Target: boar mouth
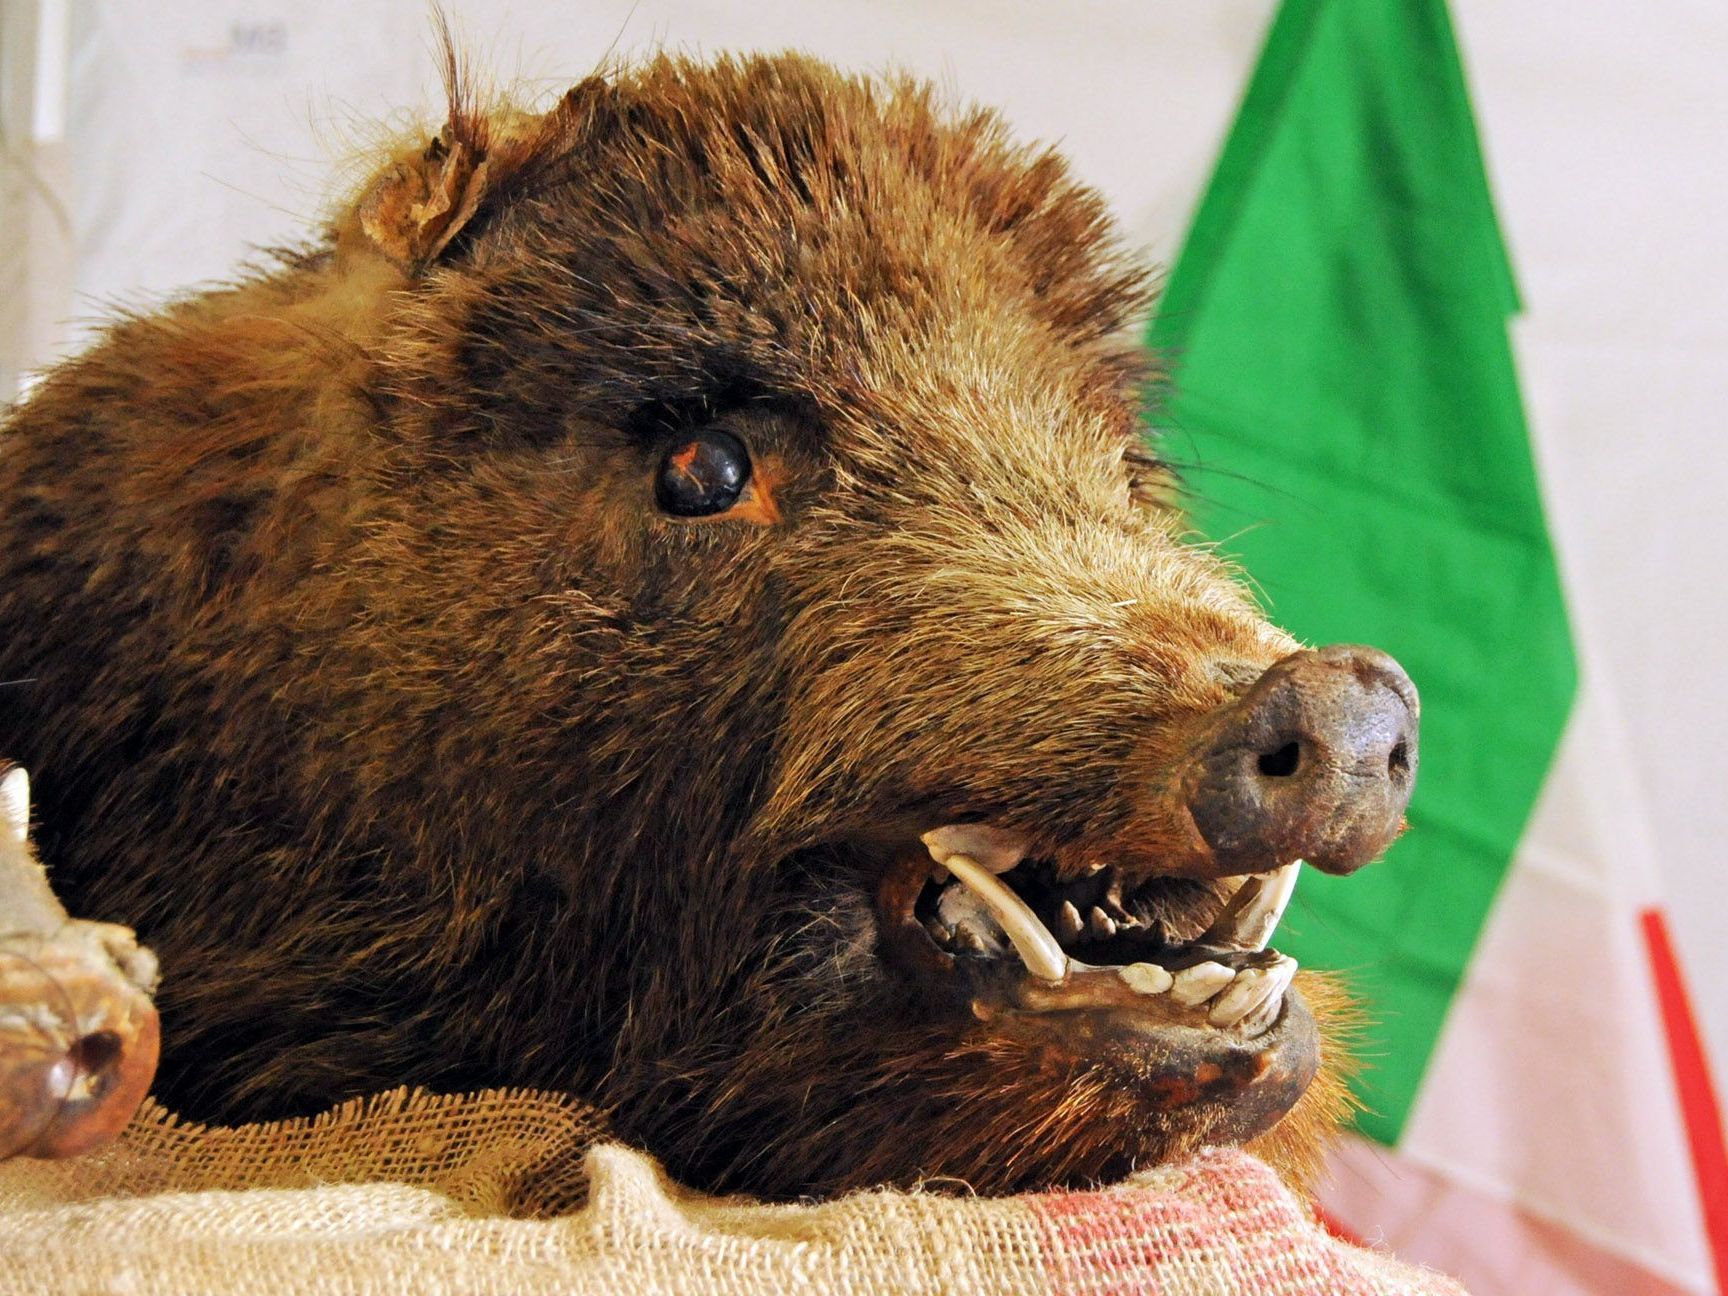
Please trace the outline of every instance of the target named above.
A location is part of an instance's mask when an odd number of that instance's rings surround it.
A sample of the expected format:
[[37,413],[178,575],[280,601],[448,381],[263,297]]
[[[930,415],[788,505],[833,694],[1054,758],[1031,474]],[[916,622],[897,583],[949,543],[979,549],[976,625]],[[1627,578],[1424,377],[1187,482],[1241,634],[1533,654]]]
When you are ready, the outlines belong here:
[[1220,1139],[1240,1141],[1271,1128],[1300,1097],[1319,1068],[1316,1025],[1292,983],[1298,965],[1268,944],[1294,890],[1302,861],[1290,861],[1269,872],[1213,881],[1154,876],[1127,887],[1113,865],[1080,869],[1026,854],[1021,835],[980,823],[940,827],[922,835],[923,852],[908,848],[881,880],[876,905],[885,961],[941,999],[963,998],[980,1027],[1077,1063],[1106,1067],[1173,1119],[1185,1110]]
[[1057,1011],[1107,1006],[1162,1008],[1169,1017],[1256,1038],[1276,1024],[1296,969],[1295,960],[1267,946],[1295,888],[1301,860],[1268,872],[1214,883],[1173,877],[1150,879],[1128,892],[1113,865],[1093,865],[1080,877],[1069,876],[1055,860],[1030,858],[1021,835],[985,824],[955,824],[928,831],[921,837],[929,858],[912,856],[890,872],[878,897],[878,916],[891,949],[914,960],[916,973],[993,967],[992,984],[1012,983],[1018,1008],[1027,1011]]

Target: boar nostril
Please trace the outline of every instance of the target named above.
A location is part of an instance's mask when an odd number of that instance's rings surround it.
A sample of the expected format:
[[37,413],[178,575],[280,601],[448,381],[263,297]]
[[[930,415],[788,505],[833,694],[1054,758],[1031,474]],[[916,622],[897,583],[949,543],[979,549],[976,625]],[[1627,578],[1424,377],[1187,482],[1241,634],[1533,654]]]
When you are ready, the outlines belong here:
[[1216,712],[1209,739],[1183,783],[1188,811],[1211,853],[1210,866],[1222,873],[1262,872],[1300,858],[1327,872],[1346,873],[1380,854],[1401,831],[1417,768],[1419,703],[1414,687],[1396,661],[1375,649],[1335,645],[1289,656],[1269,668],[1246,691]]
[[1393,746],[1388,759],[1388,772],[1395,778],[1408,775],[1410,768],[1407,740],[1400,740]]
[[1258,767],[1261,773],[1269,777],[1282,778],[1294,775],[1300,766],[1301,756],[1301,748],[1298,742],[1292,741],[1271,752],[1258,756]]

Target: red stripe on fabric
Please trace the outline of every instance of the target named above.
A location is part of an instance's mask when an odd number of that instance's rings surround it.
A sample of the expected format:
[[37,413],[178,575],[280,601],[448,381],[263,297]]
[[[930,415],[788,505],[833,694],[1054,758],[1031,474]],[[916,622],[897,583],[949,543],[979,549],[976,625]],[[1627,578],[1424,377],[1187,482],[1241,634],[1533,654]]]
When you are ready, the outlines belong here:
[[1327,1234],[1270,1167],[1236,1148],[1210,1148],[1179,1164],[1158,1169],[1147,1181],[1104,1190],[1044,1193],[1022,1198],[1042,1227],[1042,1266],[1051,1296],[1158,1296],[1174,1292],[1212,1291],[1253,1293],[1257,1296],[1374,1296],[1395,1290],[1408,1296],[1465,1296],[1449,1278],[1408,1267],[1382,1252],[1355,1247]]
[[1650,907],[1639,914],[1663,1021],[1719,1293],[1728,1293],[1728,1148],[1725,1144],[1721,1109],[1700,1035],[1673,944],[1662,911]]

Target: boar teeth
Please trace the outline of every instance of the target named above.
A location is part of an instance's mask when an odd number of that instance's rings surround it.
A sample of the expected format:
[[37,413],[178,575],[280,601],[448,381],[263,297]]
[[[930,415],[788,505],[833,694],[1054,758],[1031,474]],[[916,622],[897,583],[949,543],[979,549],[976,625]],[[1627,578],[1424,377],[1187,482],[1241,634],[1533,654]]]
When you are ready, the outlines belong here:
[[[952,853],[937,859],[987,907],[1031,974],[1050,982],[1059,982],[1066,978],[1067,959],[1056,939],[1023,901],[988,869],[968,855]],[[934,856],[939,848],[932,844],[931,851]]]
[[1076,941],[1085,929],[1078,910],[1072,902],[1064,900],[1058,910],[1056,919],[1060,936],[1071,942]]
[[952,945],[958,950],[982,956],[1000,952],[1000,948],[974,928],[968,925],[960,925],[953,930]]
[[959,948],[982,954],[1001,954],[1007,951],[1000,937],[1002,933],[992,910],[979,896],[961,884],[952,883],[942,891],[937,904],[937,917],[940,922],[950,928]]
[[1174,978],[1168,970],[1156,964],[1138,962],[1118,968],[1117,976],[1137,993],[1149,995],[1161,994],[1173,988]]
[[1290,984],[1297,969],[1296,961],[1285,956],[1279,956],[1267,967],[1246,969],[1238,973],[1227,989],[1217,996],[1208,1016],[1208,1021],[1214,1026],[1237,1026],[1254,1014],[1281,999]]
[[1242,883],[1213,924],[1201,938],[1201,942],[1249,951],[1260,951],[1266,948],[1293,894],[1303,861],[1296,860],[1269,873],[1253,875]]
[[1234,980],[1235,974],[1230,968],[1214,961],[1203,961],[1174,974],[1171,995],[1176,1002],[1186,1007],[1194,1007],[1210,999]]

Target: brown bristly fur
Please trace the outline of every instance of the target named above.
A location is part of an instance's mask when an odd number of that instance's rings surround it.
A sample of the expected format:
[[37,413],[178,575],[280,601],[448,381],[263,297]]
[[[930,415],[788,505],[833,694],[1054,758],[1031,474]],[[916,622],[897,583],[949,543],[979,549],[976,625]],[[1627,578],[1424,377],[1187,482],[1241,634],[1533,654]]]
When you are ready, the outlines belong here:
[[1277,1168],[1284,1179],[1300,1193],[1311,1196],[1323,1178],[1323,1156],[1335,1131],[1345,1126],[1362,1105],[1348,1084],[1358,1072],[1357,1047],[1366,1016],[1360,1001],[1350,993],[1347,982],[1335,974],[1300,972],[1295,982],[1320,1026],[1324,1065],[1292,1111],[1271,1130],[1248,1143],[1248,1149]]
[[[1167,473],[1137,440],[1147,273],[1118,246],[1103,203],[1051,154],[1012,145],[993,113],[949,108],[920,83],[847,77],[797,55],[697,62],[664,57],[580,83],[543,115],[480,103],[451,68],[447,126],[394,152],[313,243],[246,279],[116,323],[91,350],[51,372],[0,435],[0,672],[0,747],[36,772],[45,854],[78,911],[130,922],[164,957],[165,1101],[199,1118],[280,1116],[396,1084],[561,1086],[590,1097],[690,1182],[780,1196],[931,1179],[999,1191],[1115,1175],[1203,1140],[1205,1122],[1175,1127],[1084,1059],[1058,1066],[931,1005],[877,957],[871,843],[958,817],[1022,827],[1042,850],[1111,857],[1133,878],[1152,877],[1174,832],[1145,793],[1237,683],[1293,649],[1171,508]],[[782,523],[684,522],[656,512],[650,484],[671,432],[719,419],[737,432],[774,485]],[[1295,1116],[1258,1145],[1298,1176],[1344,1104],[1335,1046]],[[1309,998],[1334,1022],[1340,1006],[1314,982]]]

